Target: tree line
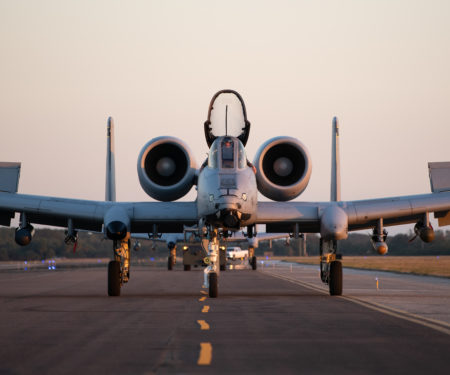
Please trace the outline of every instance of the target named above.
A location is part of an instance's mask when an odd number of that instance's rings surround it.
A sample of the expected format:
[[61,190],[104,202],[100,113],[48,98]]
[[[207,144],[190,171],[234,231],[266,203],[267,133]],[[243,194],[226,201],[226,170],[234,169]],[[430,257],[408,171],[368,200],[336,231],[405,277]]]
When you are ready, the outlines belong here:
[[[112,258],[112,241],[104,239],[104,234],[79,232],[79,240],[75,252],[73,244],[65,245],[64,240],[65,235],[63,230],[55,229],[37,229],[34,237],[29,245],[22,247],[16,244],[14,240],[14,228],[0,228],[0,261],[17,260],[40,260],[58,257],[71,258]],[[413,234],[399,234],[388,237],[389,255],[450,255],[450,231],[437,230],[434,242],[426,244],[419,239],[409,242]],[[368,234],[352,233],[347,239],[339,242],[339,252],[345,255],[376,255],[370,242]],[[260,256],[268,252],[281,256],[289,255],[294,256],[300,255],[303,245],[301,239],[297,240],[291,239],[288,244],[283,240],[274,240],[271,247],[267,241],[261,242],[255,253]],[[145,240],[140,240],[142,246],[140,251],[131,253],[133,257],[166,257],[168,253],[165,243],[157,243],[155,249],[152,251],[152,242]],[[308,255],[319,255],[319,236],[315,234],[306,234],[306,250]],[[235,246],[247,247],[240,243]]]

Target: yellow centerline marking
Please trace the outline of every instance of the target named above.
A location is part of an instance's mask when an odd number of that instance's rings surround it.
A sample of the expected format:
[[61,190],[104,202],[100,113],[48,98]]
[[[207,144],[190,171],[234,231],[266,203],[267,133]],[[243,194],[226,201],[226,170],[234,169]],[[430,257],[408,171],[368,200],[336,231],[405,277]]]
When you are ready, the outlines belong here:
[[[336,296],[332,298],[340,298],[363,306],[376,311],[392,316],[414,323],[430,328],[445,334],[450,335],[450,324],[433,319],[424,317],[402,310],[381,305],[375,302],[368,302],[353,296]],[[282,279],[322,293],[328,295],[328,291],[317,286],[281,275],[277,275],[270,272],[264,271],[263,273],[270,275],[270,276]]]
[[206,295],[208,294],[208,292],[201,290],[203,291],[200,291],[201,294]]
[[203,306],[202,313],[207,313],[209,311],[210,307],[208,305],[204,305],[206,306]]
[[198,300],[201,302],[205,301],[207,297],[205,296],[202,297]]
[[210,328],[209,324],[204,320],[197,320],[197,322],[200,326],[200,329],[203,330],[209,330]]
[[212,358],[212,347],[211,343],[207,342],[203,342],[201,343],[200,344],[200,351],[198,360],[197,364],[200,365],[210,365]]

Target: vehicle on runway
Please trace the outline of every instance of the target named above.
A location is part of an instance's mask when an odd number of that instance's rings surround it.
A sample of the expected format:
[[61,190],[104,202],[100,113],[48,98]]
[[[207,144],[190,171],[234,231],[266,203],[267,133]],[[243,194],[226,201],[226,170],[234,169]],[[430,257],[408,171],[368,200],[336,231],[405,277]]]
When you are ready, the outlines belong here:
[[227,259],[233,260],[240,259],[242,260],[248,258],[249,254],[248,250],[244,250],[239,247],[235,246],[236,247],[229,247],[226,249],[226,253]]
[[[67,227],[66,242],[77,241],[77,230],[103,231],[106,237],[112,240],[114,258],[108,266],[108,295],[119,296],[122,285],[129,281],[130,233],[149,233],[156,237],[161,233],[182,233],[186,226],[194,229],[208,251],[205,287],[209,288],[209,297],[218,297],[219,255],[220,242],[246,227],[249,240],[255,236],[257,224],[266,224],[266,233],[288,233],[299,239],[300,233],[320,233],[321,280],[328,284],[330,295],[342,295],[342,266],[336,243],[348,237],[348,231],[371,228],[374,247],[381,255],[387,252],[385,226],[409,223],[415,223],[414,231],[425,242],[433,241],[434,233],[429,220],[429,213],[433,212],[440,225],[450,225],[450,163],[429,163],[433,193],[419,195],[357,201],[340,201],[339,130],[337,119],[333,118],[331,202],[304,202],[292,201],[307,188],[313,166],[307,149],[296,137],[280,136],[270,139],[261,145],[252,163],[247,159],[245,148],[250,132],[250,124],[243,99],[235,90],[222,90],[214,95],[209,106],[207,120],[204,124],[204,132],[209,151],[208,156],[199,169],[189,148],[182,140],[169,136],[159,136],[146,143],[139,154],[137,168],[140,184],[144,191],[159,202],[115,202],[113,123],[109,118],[105,201],[95,201],[17,194],[20,163],[3,163],[0,168],[0,225],[9,226],[16,212],[20,213],[20,224],[15,234],[17,244],[26,245],[33,239],[33,223]],[[187,194],[195,184],[197,192],[196,200],[189,202],[174,202]],[[258,201],[258,192],[273,201]]]

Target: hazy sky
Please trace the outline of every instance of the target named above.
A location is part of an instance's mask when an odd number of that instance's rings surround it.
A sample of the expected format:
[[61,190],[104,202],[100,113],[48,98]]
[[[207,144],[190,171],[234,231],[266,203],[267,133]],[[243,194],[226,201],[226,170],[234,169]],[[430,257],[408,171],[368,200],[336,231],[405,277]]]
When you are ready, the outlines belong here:
[[309,149],[314,164],[309,188],[297,200],[329,200],[330,178],[331,119],[338,115],[341,126],[342,199],[349,200],[430,192],[427,161],[450,161],[450,2],[445,0],[275,1],[148,1],[62,1],[41,1],[0,0],[0,160],[23,162],[19,192],[101,200],[104,196],[106,118],[113,115],[116,125],[117,200],[149,200],[139,185],[136,170],[138,152],[147,141],[155,136],[172,135],[184,139],[191,147],[200,165],[208,149],[202,133],[210,99],[216,91],[226,88],[236,89],[244,98],[252,128],[247,150],[250,161],[261,142],[271,137],[285,135],[298,137]]

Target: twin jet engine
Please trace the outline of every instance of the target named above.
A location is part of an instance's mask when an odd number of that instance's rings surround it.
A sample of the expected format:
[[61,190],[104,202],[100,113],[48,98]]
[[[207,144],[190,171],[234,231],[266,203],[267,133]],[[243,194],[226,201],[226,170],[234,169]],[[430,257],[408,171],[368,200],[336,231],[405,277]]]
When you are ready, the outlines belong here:
[[188,146],[182,141],[174,137],[165,136],[155,138],[151,140],[144,146],[139,155],[137,167],[139,180],[142,188],[148,195],[157,200],[162,201],[173,201],[182,197],[187,194],[194,184],[197,170],[197,166],[192,153]]
[[254,164],[257,171],[256,175],[258,191],[271,200],[280,201],[288,201],[293,199],[300,195],[306,188],[309,182],[312,166],[310,157],[306,148],[301,142],[294,138],[290,137],[276,137],[265,142],[258,150],[254,160]]
[[[139,180],[142,188],[148,195],[157,200],[164,201],[174,201],[186,195],[195,183],[197,170],[197,166],[190,148],[182,141],[174,137],[165,136],[152,139],[144,146],[139,155],[137,167]],[[259,192],[268,198],[277,201],[286,201],[296,198],[305,190],[309,182],[312,167],[310,156],[305,146],[295,138],[289,137],[276,137],[265,142],[258,150],[254,160],[254,165],[256,169],[256,179]]]

